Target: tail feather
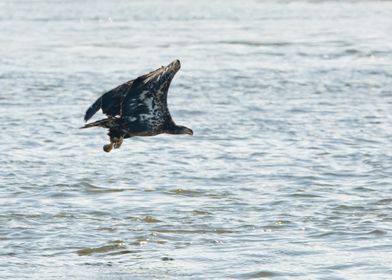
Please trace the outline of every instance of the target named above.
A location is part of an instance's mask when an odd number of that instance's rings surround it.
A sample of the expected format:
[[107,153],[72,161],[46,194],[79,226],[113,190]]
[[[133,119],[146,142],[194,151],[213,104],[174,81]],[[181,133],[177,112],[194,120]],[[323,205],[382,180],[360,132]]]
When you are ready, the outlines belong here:
[[85,114],[84,119],[86,121],[87,121],[101,108],[102,104],[102,97],[100,97],[89,107]]
[[110,128],[116,125],[116,119],[112,118],[108,118],[100,120],[90,123],[89,123],[79,128],[81,129],[93,127],[97,127]]

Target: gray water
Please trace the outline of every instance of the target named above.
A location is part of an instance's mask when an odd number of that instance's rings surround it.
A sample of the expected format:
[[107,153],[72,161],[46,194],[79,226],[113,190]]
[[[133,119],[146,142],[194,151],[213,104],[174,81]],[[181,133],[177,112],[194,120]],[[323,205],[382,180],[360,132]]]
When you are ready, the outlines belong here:
[[[299,2],[206,0],[198,1],[3,1],[0,7],[0,279],[190,279],[249,279],[267,277],[279,279],[392,279],[392,1]],[[127,139],[120,149],[106,155],[101,149],[108,141],[105,129],[80,130],[85,110],[99,95],[121,83],[179,58],[183,66],[173,81],[169,94],[169,106],[175,122],[194,129],[194,136],[161,135],[154,137]]]

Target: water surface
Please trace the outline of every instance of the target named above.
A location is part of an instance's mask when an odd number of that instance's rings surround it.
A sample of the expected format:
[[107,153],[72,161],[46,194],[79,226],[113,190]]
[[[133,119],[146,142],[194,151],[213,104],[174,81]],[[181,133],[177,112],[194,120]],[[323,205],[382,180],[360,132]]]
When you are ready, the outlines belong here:
[[[0,216],[0,279],[87,279],[125,279],[184,278],[249,279],[266,277],[285,279],[388,279],[392,273],[392,129],[392,3],[387,1],[351,2],[229,1],[218,0],[180,1],[149,0],[145,1],[30,1],[1,1],[0,6]],[[182,61],[182,68],[173,81],[169,94],[170,111],[177,123],[194,129],[194,137],[164,135],[126,140],[121,149],[106,155],[101,148],[107,141],[106,131],[100,129],[80,130],[85,110],[99,95],[123,82],[177,59]]]

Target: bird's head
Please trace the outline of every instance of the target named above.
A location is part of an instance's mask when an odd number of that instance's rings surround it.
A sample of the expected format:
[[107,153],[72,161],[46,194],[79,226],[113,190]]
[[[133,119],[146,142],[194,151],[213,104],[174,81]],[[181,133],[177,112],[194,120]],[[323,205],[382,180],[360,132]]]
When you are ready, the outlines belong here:
[[172,134],[184,134],[193,135],[193,133],[192,129],[188,128],[184,126],[180,126],[176,125],[172,127],[171,126],[170,130],[167,131],[167,133]]

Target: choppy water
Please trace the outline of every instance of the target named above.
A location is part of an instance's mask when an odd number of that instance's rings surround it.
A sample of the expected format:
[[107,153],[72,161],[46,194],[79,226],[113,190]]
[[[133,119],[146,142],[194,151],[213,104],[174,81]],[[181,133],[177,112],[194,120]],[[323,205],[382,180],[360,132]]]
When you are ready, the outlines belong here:
[[[71,279],[218,278],[248,279],[265,277],[311,279],[391,279],[392,268],[392,2],[289,2],[204,0],[200,1],[147,1],[36,1],[0,1],[0,278],[10,279],[33,278]],[[102,145],[107,143],[106,131],[99,129],[79,130],[85,110],[100,94],[127,80],[166,64],[178,57],[183,67],[173,81],[169,96],[169,106],[176,122],[193,128],[195,136],[160,136],[126,140],[121,149],[108,154],[102,152]]]

